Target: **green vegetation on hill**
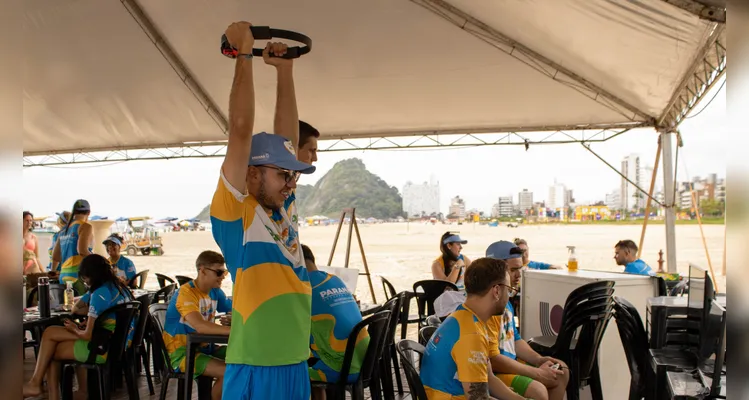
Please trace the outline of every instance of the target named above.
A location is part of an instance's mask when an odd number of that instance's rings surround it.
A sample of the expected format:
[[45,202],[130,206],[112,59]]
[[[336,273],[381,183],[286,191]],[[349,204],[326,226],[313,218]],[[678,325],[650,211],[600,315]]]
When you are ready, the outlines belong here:
[[210,204],[206,206],[201,211],[195,218],[196,218],[203,222],[209,222],[210,220]]
[[318,181],[309,194],[302,197],[301,193],[297,193],[297,198],[302,200],[299,210],[301,216],[323,215],[338,218],[343,208],[355,207],[357,216],[364,218],[373,217],[379,219],[395,218],[402,215],[402,198],[397,188],[390,186],[384,181],[367,170],[361,159],[353,158],[340,161]]
[[[355,207],[357,217],[364,218],[373,217],[379,219],[395,218],[402,215],[402,198],[397,188],[390,186],[384,181],[367,170],[361,159],[353,158],[339,162],[314,185],[298,185],[296,190],[297,204],[300,216],[305,217],[316,215],[323,215],[337,219],[344,208]],[[210,221],[210,204],[195,217],[202,221]]]

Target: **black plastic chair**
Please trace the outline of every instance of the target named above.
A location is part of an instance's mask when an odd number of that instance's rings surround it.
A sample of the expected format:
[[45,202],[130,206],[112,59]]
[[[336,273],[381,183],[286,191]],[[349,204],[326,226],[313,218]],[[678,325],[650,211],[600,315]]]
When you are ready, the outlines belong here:
[[[95,347],[96,351],[91,351],[89,357],[85,362],[71,361],[63,361],[62,366],[61,392],[63,399],[72,399],[72,379],[75,368],[80,367],[93,371],[97,374],[98,396],[99,400],[106,400],[111,398],[112,376],[112,366],[121,364],[128,368],[133,367],[126,361],[122,363],[127,342],[127,338],[130,331],[132,323],[142,304],[136,301],[132,301],[113,306],[103,311],[100,315],[114,313],[116,322],[114,332],[108,337],[100,335],[108,335],[109,331],[103,328],[104,318],[96,318],[93,336],[90,347]],[[136,384],[131,373],[124,373],[127,384],[129,397],[136,400],[138,396]],[[94,363],[98,354],[102,354],[107,353],[106,363],[101,364]]]
[[414,400],[428,400],[424,387],[419,374],[421,362],[425,351],[425,347],[411,340],[402,340],[397,343],[396,348],[400,356],[405,373],[411,397]]
[[400,315],[402,310],[406,292],[402,292],[388,300],[381,308],[381,310],[387,310],[391,312],[388,322],[380,368],[380,378],[385,400],[394,400],[394,393],[396,388],[393,387],[393,372],[395,372],[396,387],[400,395],[404,394],[400,373],[400,367],[394,341],[395,335],[395,331],[400,321]]
[[424,347],[428,343],[434,333],[437,329],[437,327],[435,326],[424,326],[426,327],[422,327],[419,331],[419,344],[423,345]]
[[666,282],[663,277],[658,276],[653,278],[657,280],[658,287],[658,291],[657,296],[659,297],[664,296],[668,296],[669,294],[669,290],[668,290]]
[[416,295],[418,310],[418,328],[420,329],[424,326],[424,322],[429,315],[435,314],[434,301],[446,290],[458,290],[456,285],[450,282],[441,280],[422,280],[413,284],[413,291]]
[[193,280],[193,278],[185,276],[180,275],[176,275],[175,277],[177,280],[179,284],[179,286],[181,286]]
[[388,300],[397,295],[397,293],[394,287],[391,282],[390,282],[385,278],[381,276],[380,277],[385,295]]
[[159,273],[155,273],[156,278],[160,288],[163,288],[169,284],[176,284],[175,280],[168,276]]
[[435,315],[431,315],[426,318],[425,322],[426,326],[431,326],[436,327],[440,326],[443,321],[443,320],[438,317]]
[[150,356],[151,346],[146,345],[146,338],[149,327],[150,320],[148,310],[154,298],[154,294],[151,293],[141,296],[136,299],[141,304],[132,341],[132,347],[126,351],[126,355],[129,359],[129,363],[133,366],[132,370],[135,374],[134,379],[138,374],[144,367],[150,396],[155,394],[151,373],[150,362]]
[[[419,319],[418,315],[409,315],[411,299],[415,298],[415,294],[411,292],[404,292],[406,293],[403,300],[403,307],[399,316],[401,327],[401,339],[405,339],[407,332],[407,326],[411,323],[418,323]],[[390,281],[385,278],[380,276],[382,282],[383,290],[388,300],[397,295],[396,290]]]
[[625,299],[614,296],[614,316],[617,326],[630,371],[631,379],[629,395],[629,400],[640,400],[649,396],[651,392],[649,375],[648,350],[649,345],[646,331],[640,316],[636,308],[629,302]]
[[614,285],[614,281],[600,281],[585,285],[573,291],[568,298],[563,312],[561,329],[558,336],[545,336],[532,338],[527,342],[535,351],[544,356],[550,356],[562,360],[569,366],[570,378],[567,388],[567,400],[579,400],[579,389],[585,385],[590,385],[593,400],[599,400],[603,399],[600,374],[597,358],[597,353],[609,320],[612,316],[614,304],[613,295],[607,294]]
[[579,303],[584,300],[601,297],[612,297],[614,292],[614,285],[612,281],[597,281],[579,287],[571,292],[570,293],[565,301],[564,309],[565,309],[570,305]]
[[144,289],[146,281],[148,276],[149,270],[144,270],[139,272],[128,282],[128,286],[132,289]]
[[169,303],[177,287],[176,282],[171,284],[163,287],[157,291],[154,295],[152,303]]
[[[378,382],[378,366],[384,350],[388,324],[391,314],[390,310],[383,310],[372,315],[355,325],[349,336],[338,382],[329,382],[311,381],[312,386],[325,388],[328,392],[328,399],[335,400],[345,400],[347,390],[351,393],[351,400],[364,400],[364,389],[371,386],[370,393],[375,400],[380,399],[380,392]],[[356,383],[348,383],[348,377],[355,350],[356,340],[360,331],[366,328],[369,334],[370,340]]]
[[[161,383],[160,400],[165,400],[167,396],[168,386],[170,379],[178,379],[178,388],[177,399],[184,399],[184,380],[188,377],[182,372],[176,372],[172,367],[171,359],[163,339],[163,323],[159,320],[165,316],[168,305],[160,303],[149,305],[149,312],[150,328],[149,330],[150,338],[153,344],[154,360],[154,370],[158,371]],[[198,399],[210,399],[213,379],[205,376],[201,376],[197,378],[198,386]]]

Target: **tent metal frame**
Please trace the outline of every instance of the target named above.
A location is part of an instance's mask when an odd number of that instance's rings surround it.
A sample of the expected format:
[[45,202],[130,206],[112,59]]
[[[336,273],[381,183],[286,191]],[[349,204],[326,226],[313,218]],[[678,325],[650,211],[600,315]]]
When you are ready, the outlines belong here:
[[[589,127],[592,129],[563,130],[526,132],[521,130],[481,134],[453,132],[444,133],[440,132],[403,136],[387,136],[360,138],[343,137],[320,140],[318,144],[318,152],[378,150],[440,149],[449,148],[487,146],[527,146],[580,143],[585,144],[606,142],[635,128],[643,127],[642,124],[634,124],[630,127],[606,128]],[[119,162],[139,160],[150,160],[192,158],[206,158],[223,157],[226,152],[227,141],[211,141],[153,148],[131,148],[94,150],[23,156],[24,167],[53,166],[107,162]]]

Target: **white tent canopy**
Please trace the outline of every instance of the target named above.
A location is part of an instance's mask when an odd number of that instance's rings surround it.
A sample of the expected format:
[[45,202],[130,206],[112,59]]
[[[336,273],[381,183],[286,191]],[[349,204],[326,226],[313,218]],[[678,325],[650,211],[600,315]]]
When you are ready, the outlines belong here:
[[[483,0],[331,0],[219,1],[197,0],[27,0],[25,42],[43,45],[25,55],[24,155],[167,147],[225,140],[233,62],[219,54],[219,38],[228,24],[236,20],[301,32],[313,38],[313,51],[296,61],[295,74],[300,116],[321,130],[324,139],[404,136],[431,133],[472,133],[655,126],[672,128],[725,68],[724,25],[694,14],[717,10],[693,0],[541,0],[537,1]],[[275,96],[274,70],[256,59],[256,131],[271,130]]]

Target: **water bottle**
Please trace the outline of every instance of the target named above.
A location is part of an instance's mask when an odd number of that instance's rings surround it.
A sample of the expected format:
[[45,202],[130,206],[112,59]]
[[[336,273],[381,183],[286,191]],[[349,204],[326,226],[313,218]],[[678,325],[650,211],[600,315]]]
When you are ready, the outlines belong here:
[[75,293],[73,287],[73,283],[71,282],[67,282],[67,286],[65,291],[64,294],[64,309],[69,312],[73,309]]
[[41,318],[49,318],[51,315],[50,302],[50,298],[49,277],[38,277],[38,307]]
[[27,304],[26,305],[27,300],[27,278],[25,274],[23,277],[23,287],[22,292],[23,296],[22,305],[23,303],[23,308],[25,311]]

